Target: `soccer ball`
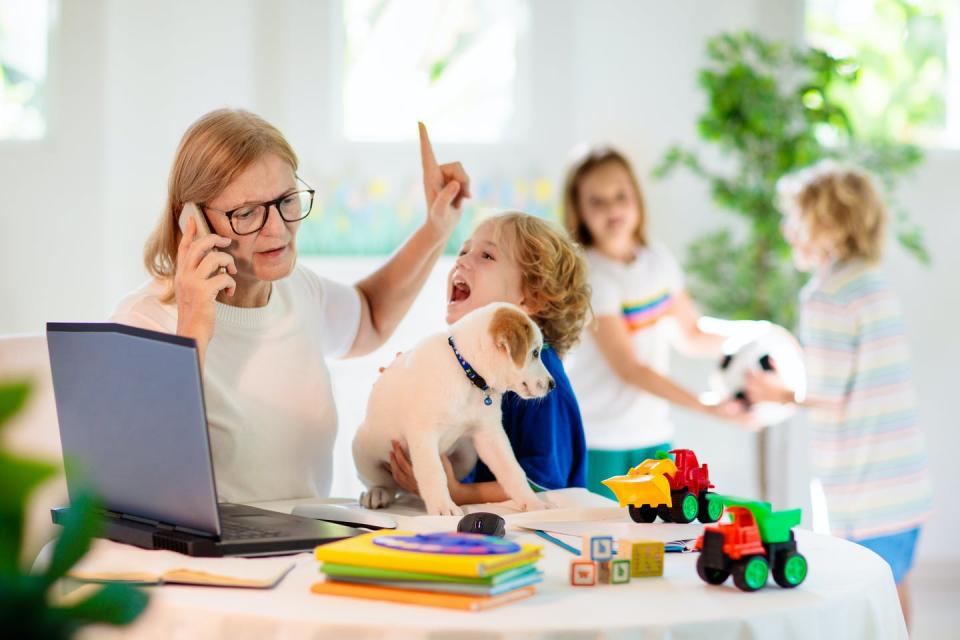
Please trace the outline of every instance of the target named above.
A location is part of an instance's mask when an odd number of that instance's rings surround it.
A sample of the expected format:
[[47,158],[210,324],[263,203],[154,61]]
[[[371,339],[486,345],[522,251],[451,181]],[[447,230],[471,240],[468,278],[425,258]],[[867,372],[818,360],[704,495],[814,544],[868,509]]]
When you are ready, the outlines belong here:
[[775,368],[788,388],[801,395],[806,391],[806,376],[801,348],[795,337],[782,327],[768,322],[744,322],[744,330],[727,339],[723,349],[724,354],[710,380],[710,385],[714,395],[722,399],[735,398],[751,408],[761,425],[770,426],[785,421],[795,413],[795,405],[769,402],[752,403],[744,390],[747,371],[770,371]]

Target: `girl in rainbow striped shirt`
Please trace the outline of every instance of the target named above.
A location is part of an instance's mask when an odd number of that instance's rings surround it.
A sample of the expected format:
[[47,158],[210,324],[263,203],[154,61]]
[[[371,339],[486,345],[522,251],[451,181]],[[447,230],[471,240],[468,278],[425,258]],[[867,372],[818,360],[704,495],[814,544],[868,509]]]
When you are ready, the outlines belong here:
[[908,623],[907,582],[921,525],[932,509],[932,491],[923,439],[917,419],[906,336],[899,304],[878,268],[886,216],[885,208],[873,183],[863,172],[827,161],[782,179],[778,186],[784,235],[790,245],[796,267],[813,275],[801,294],[800,337],[804,347],[808,379],[807,398],[797,398],[784,387],[775,373],[754,374],[748,379],[747,394],[755,401],[797,402],[809,408],[814,472],[823,485],[831,531],[873,549],[891,565]]
[[585,247],[592,293],[591,302],[596,319],[584,333],[580,346],[571,353],[568,375],[580,405],[587,442],[587,488],[602,495],[613,495],[600,481],[621,474],[661,450],[670,449],[674,434],[669,412],[671,404],[729,419],[746,419],[744,410],[736,400],[709,406],[669,377],[671,347],[678,346],[691,355],[719,357],[724,337],[702,331],[699,325],[700,314],[685,290],[681,268],[667,247],[647,239],[645,209],[637,178],[625,156],[610,148],[601,147],[590,150],[569,169],[564,196],[564,222],[573,239]]

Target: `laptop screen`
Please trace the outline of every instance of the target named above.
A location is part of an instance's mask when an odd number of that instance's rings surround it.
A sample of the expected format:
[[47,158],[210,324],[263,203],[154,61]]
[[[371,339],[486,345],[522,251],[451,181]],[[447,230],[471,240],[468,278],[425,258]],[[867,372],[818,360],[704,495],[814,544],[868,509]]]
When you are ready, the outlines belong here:
[[47,338],[62,447],[67,466],[67,483],[71,498],[85,485],[93,489],[110,511],[189,528],[215,535],[220,534],[216,492],[197,353],[192,339],[110,323],[47,323]]

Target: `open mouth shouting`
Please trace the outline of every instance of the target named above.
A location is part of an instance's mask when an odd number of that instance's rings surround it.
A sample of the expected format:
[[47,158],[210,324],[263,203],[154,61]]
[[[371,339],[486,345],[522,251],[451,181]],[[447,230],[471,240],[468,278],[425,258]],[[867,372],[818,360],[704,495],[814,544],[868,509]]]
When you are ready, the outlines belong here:
[[469,283],[459,275],[454,275],[451,280],[451,284],[448,302],[448,308],[464,302],[470,297],[471,289]]

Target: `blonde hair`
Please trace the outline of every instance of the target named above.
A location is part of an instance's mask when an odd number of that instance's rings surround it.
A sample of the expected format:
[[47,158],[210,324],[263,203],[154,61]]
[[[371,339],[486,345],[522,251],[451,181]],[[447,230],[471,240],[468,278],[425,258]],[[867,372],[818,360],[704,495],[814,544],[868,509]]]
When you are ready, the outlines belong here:
[[495,237],[505,238],[508,251],[520,267],[522,291],[536,311],[530,315],[541,329],[545,341],[562,357],[578,341],[590,307],[591,292],[587,280],[587,267],[581,251],[554,225],[540,218],[518,212],[508,212],[484,220],[483,224],[493,224]]
[[830,160],[824,160],[806,169],[784,177],[777,184],[779,204],[784,212],[795,211],[808,226],[812,239],[825,241],[836,259],[861,258],[871,262],[879,259],[882,252],[887,213],[879,192],[868,174],[859,169],[842,165]]
[[167,281],[168,288],[163,301],[168,303],[174,301],[173,278],[176,271],[177,250],[182,234],[178,225],[178,215],[187,202],[205,203],[217,197],[239,174],[268,154],[276,154],[296,171],[298,164],[297,156],[279,130],[255,114],[240,109],[219,109],[208,113],[191,125],[181,139],[169,176],[167,201],[157,225],[145,244],[144,263],[148,273],[158,279]]
[[639,214],[639,221],[634,233],[634,239],[638,246],[646,246],[646,211],[644,199],[638,180],[630,162],[624,155],[615,149],[605,146],[597,146],[588,149],[575,160],[569,169],[565,180],[562,216],[566,228],[572,239],[584,247],[588,247],[594,245],[594,240],[584,222],[580,204],[580,183],[591,171],[605,165],[612,164],[620,165],[627,173],[633,188]]

